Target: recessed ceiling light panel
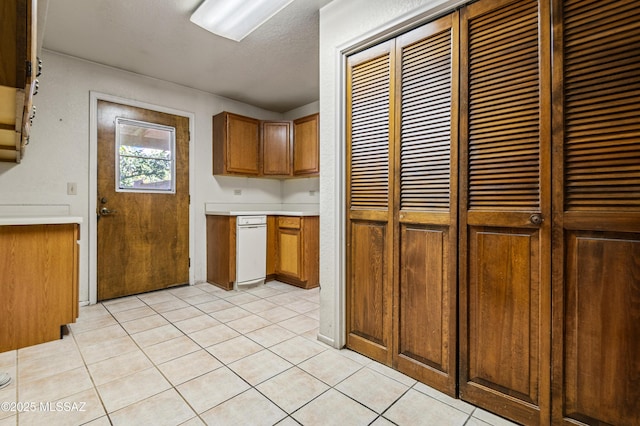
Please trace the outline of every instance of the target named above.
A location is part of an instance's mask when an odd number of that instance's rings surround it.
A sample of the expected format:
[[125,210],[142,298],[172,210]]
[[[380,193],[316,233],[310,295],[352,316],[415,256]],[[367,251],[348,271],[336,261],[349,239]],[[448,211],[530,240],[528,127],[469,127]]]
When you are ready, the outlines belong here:
[[205,0],[191,16],[190,21],[217,35],[239,42],[294,0]]

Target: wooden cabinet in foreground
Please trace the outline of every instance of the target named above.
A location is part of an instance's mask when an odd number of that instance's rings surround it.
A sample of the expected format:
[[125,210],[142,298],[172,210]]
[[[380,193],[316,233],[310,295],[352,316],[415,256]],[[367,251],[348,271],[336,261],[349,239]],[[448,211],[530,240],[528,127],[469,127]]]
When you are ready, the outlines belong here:
[[276,244],[276,256],[275,275],[277,280],[306,289],[319,286],[319,218],[315,216],[296,217],[280,216],[277,219]]
[[0,306],[0,353],[59,339],[61,335],[61,327],[77,320],[78,308],[79,224],[47,224],[45,225],[0,225]]
[[33,117],[32,106],[32,98],[37,85],[36,74],[39,68],[36,55],[36,0],[3,0],[0,6],[0,161],[20,162],[24,153],[24,148],[29,139],[30,122]]
[[297,176],[303,175],[310,176],[317,176],[319,173],[319,113],[293,120],[293,130],[294,134],[293,139],[293,174]]
[[227,112],[223,112],[213,117],[213,175],[220,175],[258,176],[260,172],[260,124],[259,120]]

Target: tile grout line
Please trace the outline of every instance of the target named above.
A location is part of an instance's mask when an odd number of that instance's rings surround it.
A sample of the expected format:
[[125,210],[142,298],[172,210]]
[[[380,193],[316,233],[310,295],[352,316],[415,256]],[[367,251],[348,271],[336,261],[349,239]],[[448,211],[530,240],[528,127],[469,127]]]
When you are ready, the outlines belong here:
[[[270,377],[255,385],[255,386],[250,383],[240,376],[236,371],[229,367],[229,365],[225,363],[221,360],[217,358],[206,349],[209,347],[204,347],[200,344],[192,339],[189,335],[177,327],[176,328],[175,324],[164,316],[163,313],[175,311],[171,310],[164,312],[159,312],[154,309],[152,305],[148,304],[145,300],[138,298],[137,299],[151,309],[157,314],[161,316],[177,329],[185,336],[187,337],[202,350],[206,351],[216,360],[221,363],[221,367],[217,367],[220,368],[225,367],[239,378],[245,382],[250,388],[233,396],[224,401],[219,402],[217,405],[206,410],[203,413],[210,410],[232,399],[241,394],[253,389],[260,393],[262,395],[269,401],[280,408],[286,414],[285,418],[290,417],[292,413],[289,413],[257,389],[257,385],[258,385],[267,381],[278,375],[283,373],[297,366],[297,364],[292,364],[288,369],[276,374],[276,375]],[[142,346],[134,339],[132,339],[138,348],[145,356],[149,360],[153,366],[171,386],[171,388],[175,390],[180,396],[185,403],[189,406],[200,420],[202,420],[201,415],[202,413],[198,413],[195,408],[191,405],[177,388],[164,374],[160,369],[158,364],[149,357]],[[122,325],[122,322],[116,318],[110,310],[109,312],[108,306],[102,305],[109,313],[123,330],[124,330],[130,338],[133,335],[127,331]],[[179,296],[172,294],[175,297],[179,299],[188,304],[188,305],[197,309],[204,314],[210,316],[209,314],[201,310],[195,305],[183,299]],[[271,347],[266,347],[262,346],[259,342],[254,342],[259,345],[264,349],[261,350],[266,350],[284,360],[289,363],[289,361],[283,358],[269,349]],[[151,396],[146,397],[145,400],[166,391],[165,390]],[[103,402],[103,406],[108,417],[111,418],[110,415],[112,413],[108,413]],[[284,340],[286,341],[301,335],[297,334],[289,339]],[[245,333],[242,333],[237,330],[233,330],[239,333],[244,337]],[[252,355],[249,355],[234,361],[235,362],[245,358]],[[258,314],[247,311],[250,315],[251,314],[257,315]],[[164,362],[168,362],[179,357],[170,359]],[[92,382],[97,391],[97,387],[93,381],[93,377]],[[143,400],[134,402],[130,405],[143,401]],[[241,305],[237,305],[233,304],[237,307],[240,307],[242,310]],[[277,323],[272,323],[269,325],[277,325]],[[140,318],[132,319],[129,321],[133,321]],[[297,312],[299,316],[303,314]],[[282,342],[271,345],[274,346]],[[164,343],[165,342],[160,342],[156,344]],[[232,339],[228,339],[224,341],[231,340]],[[227,323],[220,323],[226,325],[226,324]],[[148,347],[154,346],[153,344]],[[220,297],[218,300],[222,300]],[[280,294],[285,294],[284,292]],[[125,301],[121,303],[126,303]],[[202,303],[207,303],[206,301]],[[136,309],[135,307],[131,309]],[[124,310],[120,312],[127,311]],[[127,320],[123,322],[128,322]],[[136,332],[132,334],[137,334]],[[254,341],[248,337],[247,338]],[[207,374],[207,372],[202,375]],[[102,397],[100,401],[102,402]],[[124,407],[120,409],[127,408]],[[117,409],[114,413],[118,411]],[[259,330],[257,329],[252,331]],[[218,343],[225,342],[223,341]],[[182,356],[187,355],[183,354]],[[211,371],[218,370],[216,369]],[[264,298],[261,300],[265,300]],[[171,340],[173,339],[169,339],[169,341]],[[189,380],[193,380],[193,378]],[[216,318],[211,317],[214,319]],[[233,328],[229,326],[228,327]],[[293,421],[294,420],[292,416]],[[187,296],[190,297],[192,296]],[[232,303],[234,302],[229,302]],[[252,302],[247,302],[250,303]],[[282,305],[277,305],[280,306]],[[180,309],[182,308],[177,308]],[[143,318],[145,317],[140,317]],[[145,331],[140,331],[143,332]],[[305,361],[300,361],[303,362]],[[87,369],[88,371],[88,366]]]

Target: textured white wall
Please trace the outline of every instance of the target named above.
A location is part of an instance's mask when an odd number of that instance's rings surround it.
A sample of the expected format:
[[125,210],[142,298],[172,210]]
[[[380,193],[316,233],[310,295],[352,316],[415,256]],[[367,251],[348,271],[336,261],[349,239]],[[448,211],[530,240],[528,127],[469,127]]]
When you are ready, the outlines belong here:
[[457,0],[335,0],[320,10],[320,148],[321,152],[320,165],[321,172],[320,183],[320,280],[321,284],[320,303],[320,339],[337,347],[344,346],[344,273],[343,269],[344,251],[343,231],[344,227],[344,180],[343,176],[344,160],[343,107],[345,94],[341,86],[345,71],[342,67],[342,52],[373,39],[396,32],[402,28],[444,11],[462,2]]
[[[265,203],[282,203],[282,183],[277,180],[213,177],[211,160],[212,154],[211,140],[212,116],[223,110],[265,119],[282,119],[282,114],[266,111],[252,106],[181,86],[45,51],[41,54],[44,64],[40,93],[33,99],[37,109],[30,142],[22,164],[0,163],[0,205],[68,205],[70,214],[84,218],[81,241],[80,300],[87,301],[89,296],[88,270],[89,264],[88,240],[90,176],[96,170],[89,170],[89,92],[93,91],[191,113],[195,116],[195,133],[192,137],[191,154],[195,158],[194,191],[191,195],[192,206],[195,210],[195,235],[194,272],[196,281],[206,280],[206,251],[204,202]],[[67,182],[77,182],[77,196],[67,195]],[[242,195],[234,196],[234,189],[242,189]]]

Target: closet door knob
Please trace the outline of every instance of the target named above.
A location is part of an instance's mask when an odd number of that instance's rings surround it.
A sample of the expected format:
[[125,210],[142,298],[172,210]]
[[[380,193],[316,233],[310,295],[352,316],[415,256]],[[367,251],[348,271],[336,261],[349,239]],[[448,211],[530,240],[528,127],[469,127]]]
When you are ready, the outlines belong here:
[[529,218],[530,223],[536,225],[540,225],[544,220],[542,215],[540,214],[532,214]]

